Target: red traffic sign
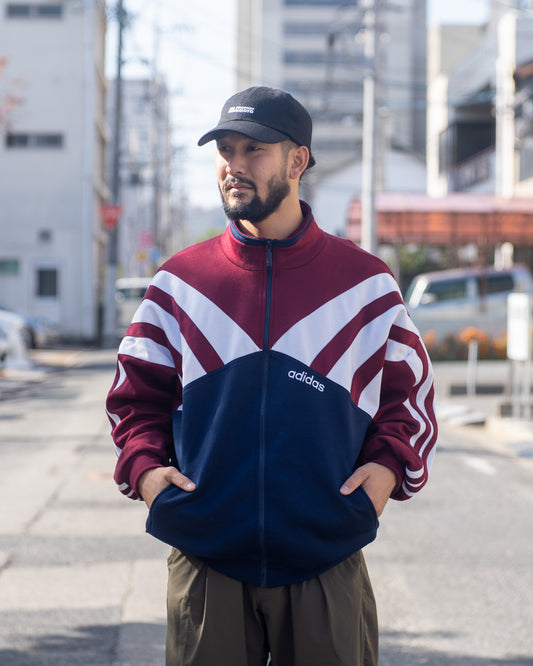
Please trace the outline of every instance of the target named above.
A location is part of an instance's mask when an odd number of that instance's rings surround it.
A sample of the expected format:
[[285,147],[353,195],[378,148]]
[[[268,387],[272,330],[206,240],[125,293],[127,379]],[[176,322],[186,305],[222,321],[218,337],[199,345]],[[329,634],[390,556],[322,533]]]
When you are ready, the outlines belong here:
[[105,204],[100,207],[100,212],[106,229],[111,230],[116,227],[121,216],[123,211],[122,206],[116,205]]

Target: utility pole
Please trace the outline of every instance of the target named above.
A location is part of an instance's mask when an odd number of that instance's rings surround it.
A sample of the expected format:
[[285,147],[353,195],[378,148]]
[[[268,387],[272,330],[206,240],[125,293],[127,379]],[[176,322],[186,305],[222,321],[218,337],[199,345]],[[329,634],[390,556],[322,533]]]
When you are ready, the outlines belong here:
[[375,200],[376,177],[377,116],[376,109],[378,69],[380,65],[379,60],[380,26],[381,16],[380,8],[381,0],[365,0],[364,7],[364,24],[365,28],[364,43],[365,69],[363,91],[363,136],[362,159],[361,212],[361,246],[374,255],[377,250],[377,238]]
[[[116,15],[118,27],[117,59],[116,63],[115,97],[113,131],[113,149],[111,193],[112,204],[116,206],[120,205],[120,170],[122,103],[122,66],[123,34],[125,22],[125,12],[123,6],[123,0],[117,0]],[[105,292],[104,327],[104,339],[109,344],[114,344],[116,337],[116,315],[115,284],[117,276],[118,254],[118,219],[116,224],[109,229],[108,236],[108,257],[106,271]]]
[[515,12],[509,11],[499,19],[497,36],[498,52],[496,63],[496,131],[495,164],[496,195],[506,198],[512,198],[514,194],[515,182],[515,111],[514,107],[515,89],[513,74],[516,68],[516,34],[517,18]]
[[[160,255],[162,252],[164,243],[163,243],[161,223],[161,142],[160,138],[161,126],[161,82],[158,75],[159,53],[159,47],[161,40],[161,29],[156,18],[154,22],[154,38],[152,72],[152,129],[153,189],[153,247]],[[156,267],[152,265],[152,271]]]

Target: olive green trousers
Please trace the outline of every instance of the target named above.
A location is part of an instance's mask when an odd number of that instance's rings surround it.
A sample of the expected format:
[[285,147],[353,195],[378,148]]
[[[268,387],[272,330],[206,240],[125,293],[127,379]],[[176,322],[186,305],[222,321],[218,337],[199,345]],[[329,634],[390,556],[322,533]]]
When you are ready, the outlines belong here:
[[257,587],[225,576],[192,557],[173,549],[168,561],[169,570],[166,666],[267,666],[338,666],[378,666],[378,632],[375,600],[362,552],[357,552],[348,559],[317,577],[305,581],[272,588]]

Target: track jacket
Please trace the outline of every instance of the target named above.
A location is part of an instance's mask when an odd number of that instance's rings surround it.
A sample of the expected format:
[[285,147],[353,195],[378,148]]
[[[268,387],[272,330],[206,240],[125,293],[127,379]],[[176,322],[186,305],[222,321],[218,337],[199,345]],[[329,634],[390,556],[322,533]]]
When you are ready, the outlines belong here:
[[356,467],[372,460],[390,467],[399,479],[392,497],[405,500],[424,486],[432,459],[436,437],[431,366],[420,336],[409,318],[397,286],[386,265],[350,242],[327,234],[318,228],[307,205],[302,202],[304,221],[294,235],[282,241],[245,237],[232,222],[221,236],[183,250],[165,263],[156,275],[119,348],[117,374],[106,403],[118,456],[115,478],[123,494],[138,498],[137,480],[146,469],[172,463],[197,484],[192,494],[170,485],[154,499],[147,521],[147,531],[161,540],[195,556],[226,575],[260,586],[275,586],[308,579],[336,565],[375,538],[378,522],[374,507],[362,487],[349,496],[340,495],[339,488]]

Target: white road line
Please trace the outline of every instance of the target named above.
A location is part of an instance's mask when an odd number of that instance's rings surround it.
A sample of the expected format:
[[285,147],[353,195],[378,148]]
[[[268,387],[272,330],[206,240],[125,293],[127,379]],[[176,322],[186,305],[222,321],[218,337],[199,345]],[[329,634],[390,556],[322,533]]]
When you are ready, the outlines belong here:
[[493,476],[496,475],[496,470],[494,466],[489,462],[482,458],[474,456],[464,456],[464,460],[467,465],[473,469],[489,476]]

